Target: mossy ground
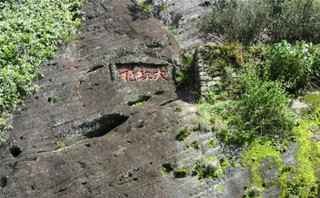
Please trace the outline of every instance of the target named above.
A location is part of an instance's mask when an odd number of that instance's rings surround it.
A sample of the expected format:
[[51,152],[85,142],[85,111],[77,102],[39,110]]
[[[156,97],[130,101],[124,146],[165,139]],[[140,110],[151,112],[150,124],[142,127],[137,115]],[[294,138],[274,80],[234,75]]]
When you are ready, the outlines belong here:
[[[313,140],[314,133],[310,130],[319,131],[320,124],[317,108],[311,113],[307,114],[300,118],[300,125],[293,128],[293,134],[296,139],[296,143],[299,145],[295,152],[294,158],[296,159],[298,163],[293,165],[287,165],[283,164],[283,160],[281,158],[281,152],[270,141],[260,140],[258,139],[251,145],[249,150],[242,155],[242,161],[244,166],[249,166],[253,174],[252,179],[250,184],[252,188],[260,189],[262,193],[266,186],[281,186],[281,192],[278,196],[282,198],[293,196],[310,198],[311,197],[318,197],[318,185],[317,183],[320,179],[320,143]],[[266,184],[260,171],[261,163],[265,158],[271,158],[277,166],[278,172],[278,177],[269,184]],[[247,191],[247,195],[249,196],[250,191]]]

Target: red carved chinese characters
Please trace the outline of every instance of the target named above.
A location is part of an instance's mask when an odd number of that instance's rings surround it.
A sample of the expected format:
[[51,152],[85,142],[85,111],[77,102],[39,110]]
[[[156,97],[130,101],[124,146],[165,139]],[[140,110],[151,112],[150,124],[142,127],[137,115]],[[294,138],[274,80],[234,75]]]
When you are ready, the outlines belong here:
[[164,74],[167,72],[164,70],[161,69],[163,68],[158,68],[158,70],[159,71],[155,72],[156,77],[155,75],[155,80],[158,80],[160,78],[167,81],[168,79],[164,77],[163,73]]
[[136,79],[133,79],[134,75],[134,73],[133,69],[126,67],[125,66],[122,72],[120,72],[120,75],[121,79],[122,79],[127,82],[128,81],[136,81]]
[[126,66],[125,66],[121,72],[119,74],[121,79],[125,81],[126,82],[149,80],[153,80],[156,81],[160,79],[165,80],[163,81],[168,81],[168,78],[166,78],[165,74],[168,72],[160,67],[157,71],[153,72],[152,72],[148,70],[144,71],[145,67],[141,67],[137,70],[136,75],[133,69]]
[[138,75],[138,81],[143,80],[145,79],[145,75],[143,69],[145,68],[141,67],[140,67],[137,73]]

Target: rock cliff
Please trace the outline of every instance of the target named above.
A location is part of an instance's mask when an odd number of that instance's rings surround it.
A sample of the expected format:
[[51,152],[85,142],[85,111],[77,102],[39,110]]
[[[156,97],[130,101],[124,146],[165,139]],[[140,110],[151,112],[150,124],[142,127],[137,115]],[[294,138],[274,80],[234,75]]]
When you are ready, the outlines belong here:
[[[195,26],[198,18],[213,6],[209,1],[175,0],[154,0],[149,11],[144,10],[135,1],[125,0],[88,0],[83,8],[86,20],[78,31],[75,40],[69,41],[60,46],[55,57],[43,63],[40,67],[45,76],[37,81],[40,89],[25,100],[25,105],[15,112],[11,121],[13,128],[5,136],[6,142],[0,144],[0,197],[65,197],[152,198],[214,197],[229,198],[239,198],[243,196],[253,174],[249,167],[240,167],[242,149],[234,145],[227,145],[218,141],[214,132],[207,133],[195,128],[198,117],[197,108],[190,100],[192,91],[184,92],[177,88],[176,74],[183,65],[181,48],[190,48],[206,42],[200,38]],[[208,174],[222,162],[224,158],[233,159],[233,166],[224,169],[224,173],[214,180],[206,179],[202,181],[194,172],[196,166],[209,156],[221,156],[220,160],[214,159],[206,164]],[[265,179],[270,181],[277,176],[272,168],[272,163],[266,160],[262,162],[261,170]],[[208,73],[209,67],[199,52],[194,61],[195,71]],[[200,84],[197,88],[205,94],[210,83],[217,83],[204,74],[197,77]],[[283,156],[285,164],[295,164],[294,153],[298,146],[295,142]],[[264,197],[275,197],[280,191],[280,187],[271,186],[264,191]],[[165,25],[175,28],[180,39],[175,40],[172,34],[166,29]],[[190,133],[179,142],[179,133]]]
[[37,82],[40,87],[39,92],[29,96],[20,111],[14,114],[12,121],[13,129],[7,133],[5,143],[1,144],[0,176],[1,180],[0,191],[1,197],[163,197],[168,192],[158,169],[164,163],[174,163],[175,157],[174,133],[161,134],[156,131],[160,128],[172,131],[178,130],[181,121],[169,104],[178,99],[174,82],[174,68],[178,66],[180,53],[179,48],[171,35],[161,23],[142,10],[135,4],[127,0],[88,0],[83,9],[86,20],[74,40],[59,47],[56,57],[41,65],[44,77]]

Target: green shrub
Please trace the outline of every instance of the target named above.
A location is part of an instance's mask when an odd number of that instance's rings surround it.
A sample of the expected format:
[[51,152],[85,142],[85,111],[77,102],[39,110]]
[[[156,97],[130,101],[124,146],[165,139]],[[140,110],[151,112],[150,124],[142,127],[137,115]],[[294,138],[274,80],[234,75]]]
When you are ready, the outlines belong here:
[[158,133],[163,134],[166,132],[163,128],[158,128],[157,131]]
[[1,117],[0,130],[2,135],[7,128],[7,121],[11,111],[15,110],[17,107],[27,95],[37,89],[37,86],[32,82],[40,75],[38,65],[48,57],[53,57],[57,46],[65,39],[70,39],[75,34],[76,28],[81,24],[81,15],[80,8],[85,0],[65,0],[61,1],[49,0],[17,1],[9,0],[7,1],[0,1],[0,82],[0,111]]
[[320,76],[320,45],[315,45],[311,43],[301,42],[296,45],[292,45],[286,41],[282,41],[271,45],[262,45],[262,44],[250,46],[245,50],[244,67],[254,69],[257,76],[266,80],[271,80],[273,81],[278,80],[282,82],[290,93],[297,93],[309,88],[310,87],[310,83],[319,86],[318,80]]
[[220,38],[225,43],[236,41],[246,44],[256,43],[259,41],[263,40],[274,43],[283,40],[288,40],[291,44],[301,40],[310,41],[316,43],[320,43],[320,26],[319,22],[320,16],[320,1],[306,0],[280,0],[282,1],[270,0],[263,1],[255,0],[238,1],[236,0],[214,0],[214,8],[209,14],[205,15],[199,24],[200,31],[204,33],[205,36],[211,36]]
[[223,191],[224,187],[225,186],[217,186],[215,189],[220,192],[221,191]]
[[273,43],[278,42],[282,40],[286,40],[291,43],[295,43],[297,40],[299,41],[303,40],[318,43],[320,42],[320,26],[319,22],[320,16],[320,1],[316,0],[283,0],[279,1],[271,0],[266,1],[268,8],[268,14],[266,18],[267,24],[265,33],[268,35]]
[[239,114],[237,119],[234,121],[237,129],[229,131],[232,139],[238,142],[249,140],[260,135],[270,135],[283,134],[292,129],[293,122],[288,105],[288,97],[280,82],[274,81],[264,81],[252,75],[246,74],[242,79],[243,92],[241,96],[241,101],[238,107]]
[[220,39],[225,43],[233,42],[238,41],[244,44],[249,44],[255,42],[265,26],[265,19],[267,11],[266,7],[262,4],[255,0],[242,1],[232,0],[213,0],[214,8],[209,14],[205,15],[201,21],[198,26],[201,32],[207,37],[216,37]]
[[220,160],[216,157],[218,156],[209,156],[205,158],[204,158],[202,162],[199,162],[195,165],[192,176],[198,175],[198,179],[201,181],[203,181],[203,179],[207,178],[211,180],[214,180],[218,178],[223,175],[224,170],[226,170],[221,167],[220,161],[222,158]]
[[54,97],[49,97],[48,100],[48,102],[52,103],[56,103],[56,98]]
[[303,42],[296,46],[293,46],[286,41],[282,41],[282,42],[274,44],[269,56],[270,67],[269,70],[269,76],[270,80],[282,80],[287,85],[288,89],[292,92],[296,92],[299,90],[306,88],[309,84],[310,80],[312,76],[312,71],[314,59],[312,55],[309,50],[311,44],[306,44],[308,43]]

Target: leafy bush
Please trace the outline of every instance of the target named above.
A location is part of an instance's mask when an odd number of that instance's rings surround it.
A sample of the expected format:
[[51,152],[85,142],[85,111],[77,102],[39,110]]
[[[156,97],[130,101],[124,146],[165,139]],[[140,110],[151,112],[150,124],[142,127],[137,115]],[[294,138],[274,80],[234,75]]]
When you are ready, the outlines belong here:
[[320,69],[320,44],[316,45],[309,43],[303,41],[296,45],[292,45],[286,41],[282,41],[271,45],[266,45],[260,44],[251,46],[245,49],[245,60],[244,67],[247,68],[254,69],[255,73],[261,78],[274,81],[275,80],[281,81],[286,87],[289,92],[296,93],[310,87],[310,83],[319,85]]
[[270,63],[269,74],[269,78],[272,80],[284,80],[288,87],[290,91],[294,92],[300,89],[306,88],[310,81],[312,73],[313,63],[313,56],[309,51],[310,45],[304,42],[303,42],[296,46],[293,46],[286,41],[282,41],[282,42],[274,44],[274,45],[270,53],[269,59]]
[[267,19],[266,34],[270,37],[272,42],[278,42],[285,39],[291,43],[302,40],[309,41],[316,43],[320,43],[320,1],[308,0],[283,0],[279,1],[271,0],[266,1],[269,8]]
[[270,0],[263,1],[255,0],[247,0],[243,1],[229,0],[215,0],[213,10],[203,18],[199,24],[200,31],[204,33],[205,36],[214,36],[220,38],[225,43],[236,41],[246,44],[256,43],[257,41],[264,40],[274,43],[283,40],[287,40],[291,43],[302,40],[310,41],[316,43],[320,43],[320,1],[306,0],[280,0],[282,1]]
[[203,32],[205,36],[213,37],[221,39],[223,43],[227,43],[231,42],[238,41],[244,44],[249,44],[256,41],[261,32],[265,26],[265,18],[267,11],[262,4],[255,0],[240,1],[234,0],[214,0],[214,6],[213,10],[202,19],[198,26],[201,32]]
[[231,130],[231,138],[237,142],[242,142],[253,138],[259,135],[272,135],[283,134],[288,131],[290,131],[293,125],[293,121],[288,106],[288,97],[280,82],[274,81],[264,81],[252,75],[245,75],[242,79],[243,92],[241,96],[241,101],[239,105],[239,117],[235,121],[235,130]]
[[[80,8],[85,0],[61,0],[63,1],[47,0],[19,1],[9,0],[7,1],[0,1],[0,93],[0,111],[1,115],[0,122],[0,130],[2,135],[8,127],[7,122],[11,111],[17,108],[27,94],[33,91],[37,88],[33,81],[39,74],[38,65],[48,57],[54,56],[54,52],[63,39],[70,39],[75,33],[76,29],[81,23],[81,15]],[[0,139],[3,140],[1,134]]]

